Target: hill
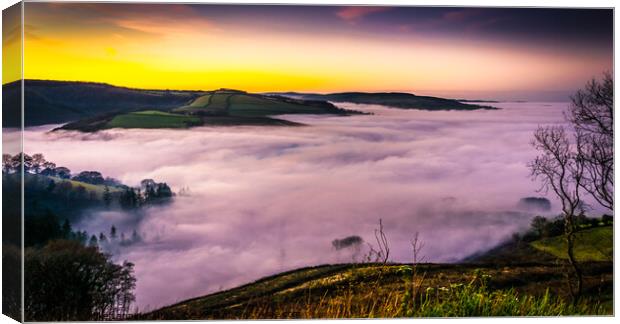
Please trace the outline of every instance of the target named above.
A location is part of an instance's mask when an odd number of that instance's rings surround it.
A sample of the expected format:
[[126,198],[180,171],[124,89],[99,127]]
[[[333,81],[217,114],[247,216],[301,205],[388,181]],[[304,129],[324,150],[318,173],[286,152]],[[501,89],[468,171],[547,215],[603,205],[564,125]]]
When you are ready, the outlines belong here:
[[[412,314],[406,305],[411,297],[412,264],[365,264],[327,265],[300,269],[261,279],[255,282],[232,289],[188,300],[150,312],[136,315],[133,319],[144,320],[251,319],[316,318],[340,318],[426,316],[533,315],[599,314],[612,314],[612,263],[590,263],[585,266],[587,297],[599,298],[601,291],[604,297],[574,310],[560,300],[566,300],[564,266],[551,264],[529,264],[510,266],[459,264],[423,264],[417,266],[418,278],[419,305]],[[485,299],[491,306],[487,308],[464,304],[471,302],[486,302],[475,299],[479,297]],[[548,290],[559,294],[545,297]],[[512,308],[501,304],[520,305]]]
[[[119,87],[100,83],[36,80],[24,80],[25,126],[34,126],[46,124],[59,124],[109,113],[127,112],[145,109],[165,110],[184,105],[200,95],[200,92],[192,91],[146,90]],[[21,122],[20,116],[21,82],[17,81],[3,85],[3,127],[19,127]]]
[[[584,298],[579,307],[573,308],[563,301],[570,300],[565,280],[566,268],[555,256],[563,257],[561,250],[562,235],[518,244],[505,244],[457,264],[380,264],[376,263],[325,265],[294,270],[267,277],[239,287],[187,300],[150,312],[137,315],[133,318],[142,320],[233,319],[328,318],[389,317],[418,316],[558,315],[577,314],[611,314],[613,302],[613,262],[593,252],[601,250],[611,252],[613,244],[611,239],[612,225],[585,229],[579,232],[576,247],[584,275]],[[415,295],[419,300],[414,308],[409,300]]]
[[188,104],[165,110],[146,110],[118,113],[111,113],[66,124],[58,129],[89,132],[113,128],[185,128],[204,125],[213,126],[253,125],[260,126],[264,125],[279,126],[299,126],[300,124],[271,117],[275,115],[292,114],[328,114],[344,116],[354,114],[359,114],[359,112],[341,109],[329,103],[322,101],[302,100],[276,96],[268,96],[227,89],[222,89],[203,93]]
[[[137,89],[115,86],[103,83],[69,81],[35,80],[24,80],[25,126],[35,126],[47,124],[60,124],[144,110],[155,110],[180,113],[214,114],[224,118],[203,121],[207,125],[296,125],[292,123],[267,117],[282,114],[322,114],[326,113],[343,115],[355,113],[337,108],[325,101],[377,104],[406,109],[449,110],[496,109],[491,107],[465,103],[456,100],[413,95],[408,93],[373,93],[353,92],[326,94],[290,93],[253,94],[227,89],[212,91],[193,91]],[[3,127],[19,127],[21,123],[20,109],[21,91],[21,81],[3,84]]]
[[464,101],[434,97],[426,96],[418,96],[410,93],[390,92],[367,93],[365,92],[349,92],[325,94],[302,93],[288,92],[286,93],[272,93],[293,98],[315,100],[323,100],[333,102],[345,102],[363,104],[370,104],[383,105],[396,108],[405,109],[412,109],[438,111],[443,110],[466,110],[489,109],[499,109],[494,107],[469,103],[465,103]]

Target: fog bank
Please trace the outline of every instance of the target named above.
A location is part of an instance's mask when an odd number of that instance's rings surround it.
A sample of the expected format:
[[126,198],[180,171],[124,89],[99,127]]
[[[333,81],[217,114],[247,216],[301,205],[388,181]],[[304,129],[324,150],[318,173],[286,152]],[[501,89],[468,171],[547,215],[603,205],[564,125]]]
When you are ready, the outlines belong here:
[[[536,155],[529,143],[537,125],[561,122],[566,103],[501,103],[502,110],[432,112],[394,109],[368,105],[340,104],[343,108],[371,111],[374,115],[344,117],[324,116],[286,116],[282,118],[310,125],[306,127],[204,127],[187,130],[108,130],[94,134],[82,134],[74,132],[48,133],[49,127],[28,130],[25,135],[25,152],[42,152],[47,159],[76,171],[96,170],[129,184],[136,184],[145,177],[168,183],[175,191],[189,186],[190,196],[177,196],[173,204],[160,208],[149,208],[139,220],[124,220],[127,215],[109,212],[89,216],[78,227],[94,232],[107,231],[112,224],[129,233],[136,227],[145,242],[124,248],[115,258],[135,262],[137,279],[137,303],[141,308],[155,307],[240,284],[274,273],[302,266],[351,261],[357,252],[346,248],[335,250],[332,240],[354,235],[374,244],[373,230],[381,217],[392,251],[390,260],[404,262],[411,261],[410,240],[417,231],[426,246],[422,252],[428,261],[453,261],[496,244],[529,224],[532,215],[518,210],[516,206],[520,198],[537,195],[538,184],[530,180],[526,163]],[[551,196],[552,213],[557,212],[557,202]]]

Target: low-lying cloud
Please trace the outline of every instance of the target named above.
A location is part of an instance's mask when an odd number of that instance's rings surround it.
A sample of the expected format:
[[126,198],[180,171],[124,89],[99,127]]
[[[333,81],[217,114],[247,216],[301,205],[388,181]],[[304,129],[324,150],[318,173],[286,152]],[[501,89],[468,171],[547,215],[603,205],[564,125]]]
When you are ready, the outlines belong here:
[[374,230],[382,218],[391,249],[391,260],[403,262],[411,261],[410,240],[416,231],[425,245],[423,255],[430,261],[453,261],[494,245],[527,226],[533,215],[515,210],[520,198],[537,195],[538,184],[530,180],[526,163],[536,155],[529,143],[536,125],[561,122],[565,104],[503,103],[498,111],[436,112],[390,109],[378,106],[343,104],[344,108],[372,111],[375,115],[342,117],[322,116],[286,116],[282,118],[311,125],[307,127],[208,127],[187,130],[108,130],[95,134],[47,133],[37,128],[26,132],[26,153],[41,152],[50,160],[75,170],[96,170],[129,184],[136,184],[144,177],[166,182],[176,191],[187,186],[191,195],[177,196],[173,204],[147,210],[137,222],[122,219],[122,213],[100,213],[86,218],[80,226],[91,231],[107,231],[114,221],[118,226],[137,227],[143,242],[123,248],[115,257],[120,260],[127,259],[136,264],[137,302],[140,307],[155,307],[240,284],[291,268],[334,262],[350,262],[355,249],[335,250],[331,243],[335,239],[357,234],[366,242],[374,242]]

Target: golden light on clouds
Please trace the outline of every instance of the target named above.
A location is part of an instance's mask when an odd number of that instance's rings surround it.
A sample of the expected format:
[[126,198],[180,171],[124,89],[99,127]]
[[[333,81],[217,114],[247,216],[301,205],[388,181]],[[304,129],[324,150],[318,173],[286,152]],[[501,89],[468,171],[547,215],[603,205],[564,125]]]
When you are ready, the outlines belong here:
[[[592,75],[611,67],[611,54],[599,51],[557,51],[521,44],[487,40],[465,40],[458,37],[447,37],[400,31],[400,26],[390,32],[374,33],[362,31],[360,25],[371,15],[383,13],[386,8],[341,8],[328,18],[342,21],[342,29],[309,28],[305,29],[288,28],[288,22],[272,25],[254,23],[253,16],[224,20],[204,17],[191,8],[181,6],[171,10],[158,10],[143,5],[139,10],[116,12],[110,8],[92,13],[92,23],[78,17],[78,13],[62,11],[56,14],[34,9],[27,19],[25,46],[25,78],[108,82],[117,85],[145,88],[192,89],[236,88],[251,91],[314,91],[323,92],[352,90],[367,91],[463,90],[468,91],[523,90],[539,88],[559,89],[583,82],[584,75]],[[455,20],[453,13],[445,19]]]

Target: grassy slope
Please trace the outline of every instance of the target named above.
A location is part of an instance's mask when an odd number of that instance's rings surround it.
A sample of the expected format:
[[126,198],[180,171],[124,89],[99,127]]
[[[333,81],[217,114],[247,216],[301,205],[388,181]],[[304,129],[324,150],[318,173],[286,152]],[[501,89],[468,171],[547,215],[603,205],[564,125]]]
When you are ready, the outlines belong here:
[[[578,261],[611,261],[613,257],[613,226],[605,226],[582,230],[576,233],[575,246],[575,256]],[[533,247],[541,251],[549,253],[559,258],[567,259],[566,251],[566,243],[564,237],[558,237],[546,238],[530,243]]]
[[313,106],[284,101],[273,98],[261,96],[241,94],[230,97],[230,114],[248,116],[265,116],[285,114],[314,114],[337,113],[337,111],[331,110],[331,111],[324,107]]
[[193,101],[190,105],[192,107],[206,107],[210,102],[212,95],[213,94],[208,94],[203,96],[202,96]]
[[237,91],[216,91],[198,98],[189,105],[177,108],[172,111],[182,113],[209,113],[209,115],[224,114],[228,116],[245,117],[266,117],[274,115],[289,114],[346,114],[346,112],[328,104],[320,104],[316,102],[298,101],[280,97],[274,97],[244,93]]
[[[82,186],[88,191],[93,192],[99,196],[102,196],[106,186],[104,185],[96,185],[74,180],[68,179],[64,179],[57,177],[47,176],[36,174],[26,173],[24,176],[25,183],[25,187],[46,185],[50,181],[54,181],[57,185],[61,183],[68,182],[74,187]],[[109,191],[112,193],[116,192],[120,192],[123,190],[121,188],[113,186],[108,186]],[[19,174],[12,174],[10,175],[4,175],[2,176],[16,178]]]
[[231,126],[242,125],[265,126],[298,126],[302,124],[270,117],[274,115],[287,114],[324,114],[347,115],[359,113],[338,108],[327,102],[300,100],[290,98],[256,95],[234,90],[217,90],[198,97],[189,104],[172,109],[170,113],[154,110],[132,112],[121,114],[112,113],[67,124],[58,129],[65,130],[76,130],[86,132],[91,132],[111,128],[185,128],[191,126],[205,125],[210,126]]
[[[185,301],[139,316],[135,319],[181,319],[288,318],[324,318],[395,317],[403,316],[400,306],[409,284],[404,274],[410,272],[411,266],[399,264],[386,265],[363,264],[359,265],[328,265],[297,270],[262,279],[253,283],[229,290]],[[491,291],[502,291],[514,296],[543,296],[547,288],[551,291],[558,291],[565,299],[563,266],[548,264],[537,264],[514,266],[505,266],[462,264],[425,264],[418,267],[419,278],[425,276],[418,291],[433,291],[437,293],[459,284],[466,285],[481,273],[491,277],[487,287]],[[604,296],[601,300],[606,304],[611,300],[612,286],[611,263],[595,263],[586,265],[586,292],[592,297],[602,289]],[[583,312],[601,312],[592,308]],[[608,304],[603,312],[610,313]]]
[[[181,302],[137,317],[141,319],[221,319],[244,318],[323,318],[346,317],[398,317],[403,315],[400,305],[407,287],[403,274],[412,267],[403,264],[381,265],[375,264],[347,265],[327,265],[300,269],[265,278],[240,287]],[[581,264],[585,274],[585,295],[587,299],[587,309],[569,311],[556,303],[549,311],[538,307],[545,302],[537,299],[545,295],[547,289],[554,294],[549,298],[553,303],[558,301],[557,296],[564,300],[568,299],[565,282],[565,266],[556,262],[555,254],[561,256],[562,237],[555,237],[534,242],[500,247],[467,263],[457,264],[426,264],[419,266],[419,273],[424,274],[420,292],[430,288],[434,291],[442,291],[457,284],[464,284],[464,290],[444,298],[454,303],[455,298],[464,303],[473,302],[460,300],[468,295],[481,295],[480,291],[470,291],[467,285],[480,269],[490,278],[484,298],[499,298],[498,305],[502,302],[515,303],[517,299],[523,302],[532,295],[534,305],[507,306],[510,310],[503,309],[480,314],[511,314],[515,311],[522,315],[544,315],[560,313],[611,313],[613,277],[612,263],[598,253],[612,251],[612,226],[583,230],[578,234],[577,253],[581,260],[588,261]],[[443,300],[439,303],[432,303],[428,309],[419,311],[420,316],[477,314],[461,312],[462,305],[452,305]],[[515,300],[506,301],[504,296],[510,296]],[[603,310],[593,307],[598,302]],[[510,307],[523,308],[516,311]]]
[[200,124],[200,119],[196,117],[186,115],[176,114],[158,111],[141,111],[118,115],[112,118],[105,126],[105,128],[186,128],[191,126]]
[[[63,182],[67,182],[71,183],[75,187],[80,186],[84,187],[87,191],[95,193],[99,199],[103,198],[103,195],[105,191],[105,185],[96,185],[83,182],[79,181],[66,179],[62,179],[57,177],[47,177],[54,181],[58,184]],[[120,187],[108,186],[109,193],[119,193],[123,191]]]

